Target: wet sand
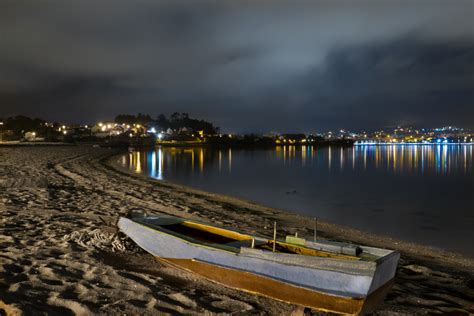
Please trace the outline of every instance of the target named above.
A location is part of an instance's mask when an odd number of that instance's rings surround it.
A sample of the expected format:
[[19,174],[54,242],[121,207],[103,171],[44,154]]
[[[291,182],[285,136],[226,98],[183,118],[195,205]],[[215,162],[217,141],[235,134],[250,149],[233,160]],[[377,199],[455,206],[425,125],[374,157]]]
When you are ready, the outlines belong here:
[[[261,206],[247,201],[200,191],[131,174],[115,165],[117,150],[87,147],[69,147],[0,147],[0,312],[32,314],[133,314],[182,313],[289,314],[295,306],[224,287],[191,274],[161,264],[116,231],[115,224],[118,217],[134,209],[178,215],[269,237],[272,233],[273,221],[279,221],[278,235],[293,234],[312,236],[312,221],[302,216]],[[394,287],[376,313],[382,315],[438,313],[474,314],[474,259],[423,246],[374,235],[327,223],[318,223],[318,236],[395,249],[402,252]]]

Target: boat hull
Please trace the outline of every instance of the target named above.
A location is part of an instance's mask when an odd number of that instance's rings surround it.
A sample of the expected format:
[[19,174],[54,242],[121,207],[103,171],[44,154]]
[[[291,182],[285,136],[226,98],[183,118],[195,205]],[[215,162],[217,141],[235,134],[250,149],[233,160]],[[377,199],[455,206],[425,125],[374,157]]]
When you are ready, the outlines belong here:
[[383,300],[393,284],[393,280],[387,283],[365,298],[358,298],[342,297],[323,293],[300,287],[249,272],[218,266],[193,259],[178,259],[155,257],[161,262],[167,263],[175,267],[189,271],[199,275],[209,280],[229,287],[264,296],[291,304],[294,304],[315,309],[320,311],[333,312],[344,314],[359,314],[368,313],[374,310]]
[[[121,218],[119,222],[119,228],[142,248],[161,260],[183,269],[196,273],[208,279],[231,287],[266,296],[282,301],[321,310],[349,314],[356,314],[370,310],[370,306],[376,306],[384,297],[389,288],[394,274],[390,273],[386,274],[390,278],[379,278],[376,288],[373,282],[377,264],[372,263],[348,260],[337,260],[331,259],[289,255],[293,259],[290,263],[285,259],[288,255],[269,252],[259,254],[258,250],[248,249],[241,249],[239,253],[232,252],[194,243],[149,227],[126,218]],[[387,261],[391,262],[398,258],[393,257]],[[311,264],[305,264],[306,260],[312,260]]]

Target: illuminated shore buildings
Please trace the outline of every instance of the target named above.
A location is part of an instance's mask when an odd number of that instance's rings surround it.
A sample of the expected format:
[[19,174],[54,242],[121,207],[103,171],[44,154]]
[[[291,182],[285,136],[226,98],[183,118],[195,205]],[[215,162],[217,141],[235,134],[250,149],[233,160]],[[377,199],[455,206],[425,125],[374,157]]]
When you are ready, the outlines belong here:
[[335,144],[344,146],[350,145],[419,144],[474,144],[474,132],[470,130],[453,126],[449,126],[437,128],[419,128],[398,126],[391,129],[381,129],[373,131],[350,131],[346,129],[308,134],[271,133],[262,135],[255,134],[245,135],[211,132],[185,126],[174,128],[160,126],[156,120],[147,124],[129,123],[120,123],[105,121],[82,125],[74,125],[49,122],[19,116],[0,121],[0,142],[16,141],[37,142],[45,141],[86,142],[113,142],[120,141],[122,144],[140,139],[147,139],[147,144],[178,145],[195,145],[204,144],[230,146],[270,146]]
[[417,129],[410,127],[398,127],[391,131],[379,131],[369,134],[360,135],[354,139],[356,145],[381,144],[472,144],[474,140],[474,132],[460,128],[451,126],[446,127],[430,129]]

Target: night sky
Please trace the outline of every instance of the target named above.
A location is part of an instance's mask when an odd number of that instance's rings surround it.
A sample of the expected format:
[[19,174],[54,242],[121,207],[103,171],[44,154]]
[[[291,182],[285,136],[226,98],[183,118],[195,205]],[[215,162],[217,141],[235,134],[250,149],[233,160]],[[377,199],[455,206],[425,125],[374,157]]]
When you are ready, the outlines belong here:
[[213,121],[225,131],[240,132],[308,132],[342,128],[357,129],[388,127],[399,124],[420,126],[457,125],[474,129],[474,0],[354,1],[176,1],[128,1],[0,0],[0,117],[21,114],[64,122],[79,123],[113,118],[118,113],[148,113],[155,117],[158,113],[189,112],[191,116]]

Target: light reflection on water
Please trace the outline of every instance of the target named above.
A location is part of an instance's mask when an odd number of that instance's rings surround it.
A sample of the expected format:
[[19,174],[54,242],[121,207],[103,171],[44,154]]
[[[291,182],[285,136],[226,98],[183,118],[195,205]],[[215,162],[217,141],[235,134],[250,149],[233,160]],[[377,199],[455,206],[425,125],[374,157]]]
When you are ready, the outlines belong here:
[[118,163],[134,172],[145,174],[157,179],[175,182],[205,190],[237,196],[271,206],[325,219],[332,222],[413,241],[460,251],[474,256],[474,247],[470,244],[474,237],[474,161],[472,145],[388,145],[384,146],[358,146],[346,148],[337,147],[319,148],[311,146],[283,146],[265,150],[190,148],[157,148],[152,150],[131,152],[119,158]]
[[[274,159],[280,161],[282,166],[293,166],[310,167],[323,161],[329,171],[337,170],[342,171],[349,169],[353,170],[372,169],[391,172],[395,174],[414,173],[432,173],[442,175],[447,175],[454,172],[468,174],[472,173],[473,163],[473,145],[422,145],[418,146],[410,145],[388,145],[386,146],[359,146],[348,148],[316,148],[312,146],[286,146],[276,147],[273,151]],[[123,156],[120,163],[138,173],[142,173],[142,166],[148,166],[147,170],[150,176],[162,180],[164,179],[164,166],[177,166],[194,171],[195,167],[202,174],[207,167],[214,168],[214,154],[218,159],[217,167],[219,172],[232,172],[232,149],[211,150],[206,148],[188,148],[160,147],[145,153],[139,151],[131,152],[128,156]]]

